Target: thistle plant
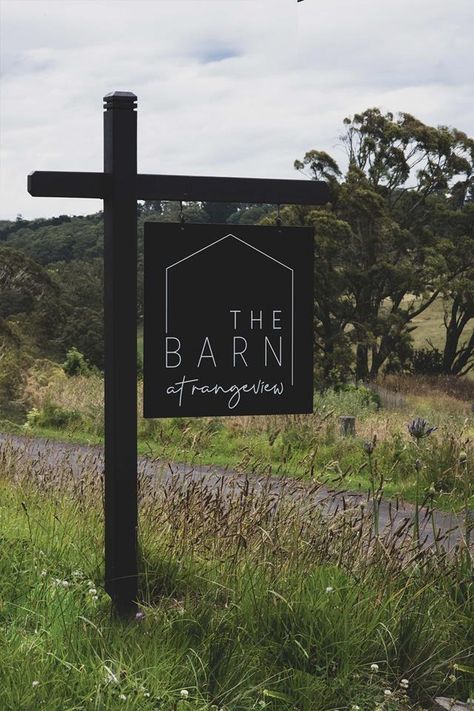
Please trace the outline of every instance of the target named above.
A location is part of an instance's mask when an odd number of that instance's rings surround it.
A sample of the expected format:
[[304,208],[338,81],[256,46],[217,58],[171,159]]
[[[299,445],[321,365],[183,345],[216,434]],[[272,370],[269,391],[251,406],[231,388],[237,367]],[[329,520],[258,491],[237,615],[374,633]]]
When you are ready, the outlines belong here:
[[376,489],[376,464],[372,460],[377,440],[377,435],[374,435],[372,440],[365,441],[363,447],[366,454],[367,454],[372,498],[373,506],[374,530],[377,538],[379,535],[379,500]]
[[416,442],[418,444],[421,440],[425,438],[437,430],[437,427],[430,427],[428,421],[420,417],[415,417],[408,425],[408,431],[411,436]]
[[[430,427],[428,421],[420,417],[415,417],[407,426],[408,432],[415,442],[416,446],[420,449],[421,441],[433,433],[438,428],[434,427]],[[416,482],[415,501],[415,536],[418,547],[420,543],[419,507],[419,495],[420,473],[423,467],[422,459],[418,458],[415,461]],[[431,515],[433,516],[433,511]]]

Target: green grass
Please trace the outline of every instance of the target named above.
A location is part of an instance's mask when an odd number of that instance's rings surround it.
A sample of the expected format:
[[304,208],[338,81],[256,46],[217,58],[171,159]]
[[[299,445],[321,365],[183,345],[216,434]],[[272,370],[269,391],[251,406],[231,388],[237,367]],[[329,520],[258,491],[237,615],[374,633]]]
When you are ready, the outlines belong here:
[[[229,507],[225,493],[210,495],[205,487],[189,484],[186,495],[177,483],[142,499],[139,532],[141,557],[140,596],[143,619],[123,623],[110,616],[109,600],[101,588],[103,545],[99,482],[84,475],[84,485],[62,490],[58,481],[38,488],[27,472],[4,459],[0,474],[0,709],[7,711],[98,709],[192,711],[269,709],[323,711],[359,706],[362,711],[373,711],[376,703],[385,711],[430,707],[430,699],[439,694],[465,699],[473,687],[469,669],[474,649],[472,564],[462,551],[448,561],[434,552],[419,553],[415,564],[400,559],[392,542],[384,539],[379,547],[367,547],[369,528],[348,513],[325,523],[314,513],[276,502],[272,492],[235,488],[236,504]],[[400,679],[409,679],[408,698],[400,688]],[[385,688],[394,692],[390,699],[384,696]]]

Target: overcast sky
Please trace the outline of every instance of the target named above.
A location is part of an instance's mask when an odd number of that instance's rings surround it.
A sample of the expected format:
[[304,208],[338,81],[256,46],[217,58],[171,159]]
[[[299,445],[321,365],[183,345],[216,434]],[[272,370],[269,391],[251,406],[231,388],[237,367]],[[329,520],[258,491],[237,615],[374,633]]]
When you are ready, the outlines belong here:
[[340,144],[343,117],[376,105],[385,110],[410,112],[427,123],[450,125],[474,135],[473,62],[474,1],[468,0],[270,0],[1,0],[1,218],[52,216],[61,213],[84,214],[101,210],[102,201],[29,197],[26,191],[26,175],[33,170],[102,171],[102,97],[111,90],[132,90],[139,98],[139,172],[234,176],[298,178],[292,163],[311,148],[326,150],[344,165],[344,152]]

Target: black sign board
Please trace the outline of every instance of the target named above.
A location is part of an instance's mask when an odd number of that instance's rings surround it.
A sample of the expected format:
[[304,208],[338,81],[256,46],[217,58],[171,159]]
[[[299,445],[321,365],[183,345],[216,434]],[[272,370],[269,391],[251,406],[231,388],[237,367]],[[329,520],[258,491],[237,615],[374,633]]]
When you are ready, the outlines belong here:
[[313,388],[313,229],[275,226],[245,226],[162,223],[145,223],[144,413],[144,417],[158,417],[304,413],[312,412]]

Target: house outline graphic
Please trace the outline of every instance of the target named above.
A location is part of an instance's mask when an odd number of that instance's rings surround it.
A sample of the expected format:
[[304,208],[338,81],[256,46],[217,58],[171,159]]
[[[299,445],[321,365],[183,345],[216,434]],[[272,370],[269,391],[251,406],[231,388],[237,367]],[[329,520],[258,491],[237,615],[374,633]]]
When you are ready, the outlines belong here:
[[232,238],[249,248],[261,254],[268,259],[276,263],[290,271],[291,275],[291,333],[290,337],[291,341],[291,385],[294,386],[294,269],[268,254],[231,233],[229,233],[200,249],[177,261],[165,268],[165,334],[168,335],[169,306],[168,283],[168,271],[180,264],[211,248],[229,238]]

